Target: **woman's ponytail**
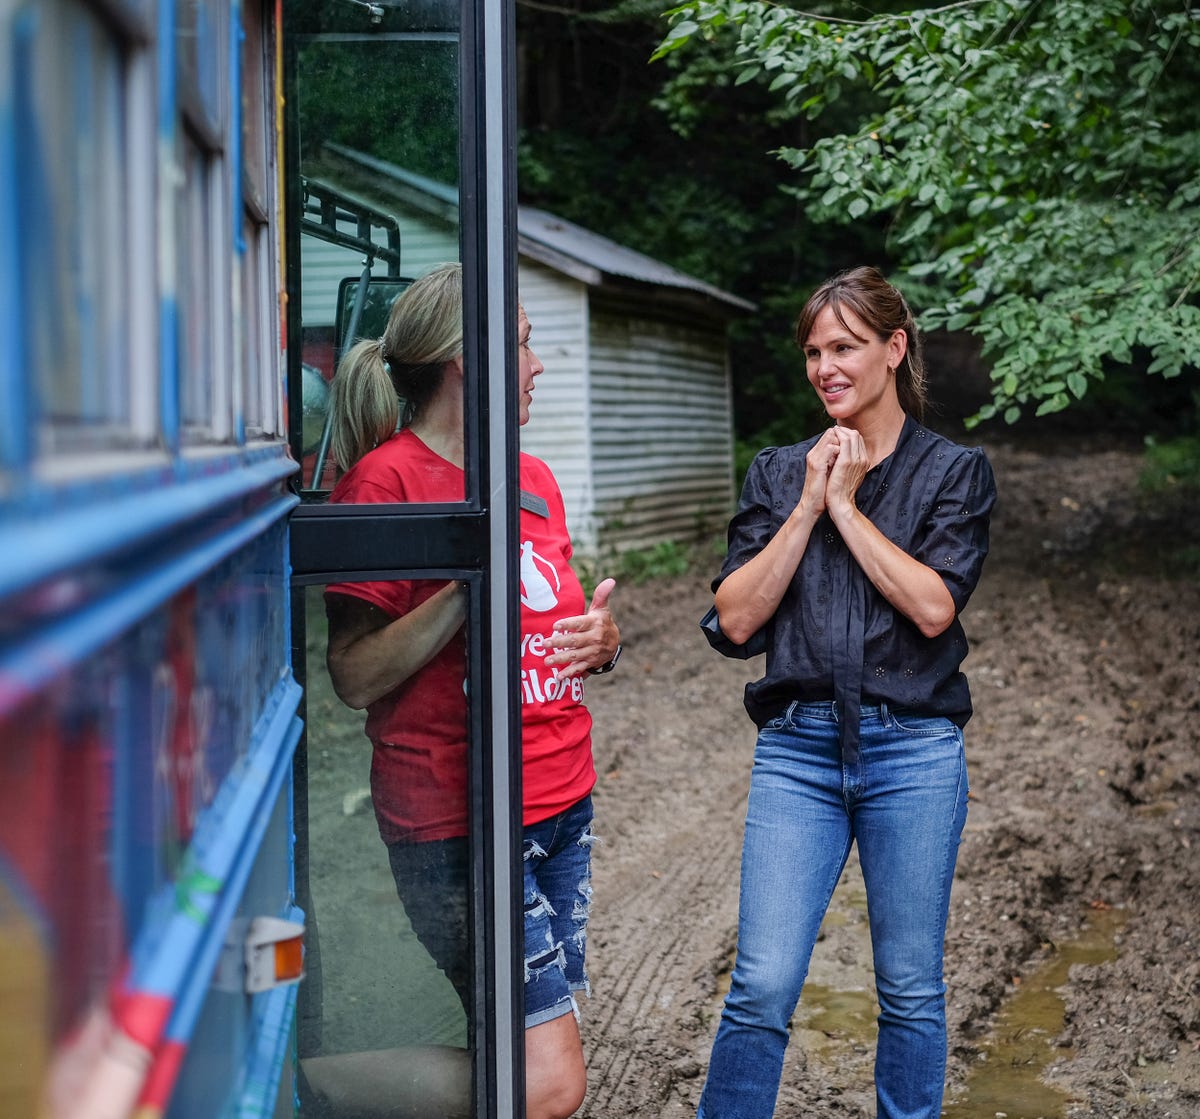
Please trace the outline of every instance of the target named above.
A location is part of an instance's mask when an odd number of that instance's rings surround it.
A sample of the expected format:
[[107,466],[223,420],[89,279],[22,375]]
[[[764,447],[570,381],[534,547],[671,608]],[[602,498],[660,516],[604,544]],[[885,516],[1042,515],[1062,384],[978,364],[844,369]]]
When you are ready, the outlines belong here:
[[330,406],[332,412],[331,441],[334,458],[342,471],[348,470],[363,456],[394,433],[399,421],[399,400],[384,359],[382,339],[359,341],[342,357],[332,383]]
[[398,296],[391,308],[382,338],[358,342],[344,354],[333,380],[330,404],[332,411],[331,440],[334,457],[343,472],[351,468],[367,453],[394,434],[400,424],[409,425],[441,388],[446,364],[462,355],[463,345],[461,264],[449,261],[433,268]]

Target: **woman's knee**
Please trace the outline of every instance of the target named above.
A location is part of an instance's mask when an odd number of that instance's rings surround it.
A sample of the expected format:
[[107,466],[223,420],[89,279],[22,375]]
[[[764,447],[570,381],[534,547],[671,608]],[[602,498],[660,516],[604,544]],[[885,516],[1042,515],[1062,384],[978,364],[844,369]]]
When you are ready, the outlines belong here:
[[724,1015],[739,1024],[762,1026],[785,1031],[799,1000],[806,978],[806,971],[789,969],[781,966],[777,971],[771,967],[735,970],[724,1005]]
[[566,1071],[550,1079],[542,1080],[538,1085],[530,1085],[527,1094],[526,1119],[568,1119],[578,1111],[586,1096],[586,1072],[581,1068]]
[[929,972],[906,970],[892,972],[876,966],[876,993],[882,1016],[887,1019],[916,1021],[944,1019],[946,986],[940,970]]
[[582,1104],[586,1091],[586,1070],[578,1028],[574,1015],[569,1013],[527,1029],[525,1037],[526,1073],[526,1119],[565,1119],[575,1113]]

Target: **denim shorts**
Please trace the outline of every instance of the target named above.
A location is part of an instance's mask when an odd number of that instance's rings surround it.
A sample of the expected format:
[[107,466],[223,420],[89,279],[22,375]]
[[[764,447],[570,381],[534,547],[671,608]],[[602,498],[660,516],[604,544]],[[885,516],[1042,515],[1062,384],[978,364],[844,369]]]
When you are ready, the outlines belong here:
[[590,849],[596,841],[592,828],[593,809],[590,795],[558,815],[524,828],[523,852],[524,938],[524,1005],[526,1030],[570,1012],[579,1018],[575,992],[591,993],[586,970],[586,937],[592,897]]
[[[590,850],[595,840],[592,830],[593,805],[589,795],[558,815],[523,828],[524,973],[524,1008],[526,1029],[570,1012],[579,1015],[574,992],[590,990],[586,970],[586,935],[591,899]],[[455,988],[469,1016],[473,1003],[469,930],[469,847],[466,837],[417,843],[400,842],[388,845],[389,860],[399,896],[417,938]]]

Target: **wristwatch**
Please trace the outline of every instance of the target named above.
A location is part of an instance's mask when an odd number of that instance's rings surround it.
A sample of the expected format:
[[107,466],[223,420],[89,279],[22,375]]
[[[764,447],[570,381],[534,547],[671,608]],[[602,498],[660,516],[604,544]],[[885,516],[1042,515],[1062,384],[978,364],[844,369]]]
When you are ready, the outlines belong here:
[[611,660],[604,664],[590,669],[588,674],[597,675],[607,673],[612,671],[616,666],[622,651],[622,647],[619,643]]

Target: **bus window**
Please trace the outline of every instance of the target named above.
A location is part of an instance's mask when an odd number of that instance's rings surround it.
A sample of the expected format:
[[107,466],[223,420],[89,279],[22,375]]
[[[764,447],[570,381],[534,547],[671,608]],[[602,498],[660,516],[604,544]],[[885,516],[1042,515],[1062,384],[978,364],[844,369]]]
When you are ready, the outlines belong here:
[[128,41],[86,3],[50,0],[18,24],[14,39],[13,106],[16,122],[17,205],[25,216],[16,231],[22,287],[27,294],[26,348],[38,418],[34,456],[40,459],[147,442],[157,433],[148,426],[152,411],[135,412],[137,399],[154,401],[157,392],[151,369],[131,362],[131,341],[124,299],[151,264],[130,252],[134,214],[131,207],[130,95],[135,77]]

